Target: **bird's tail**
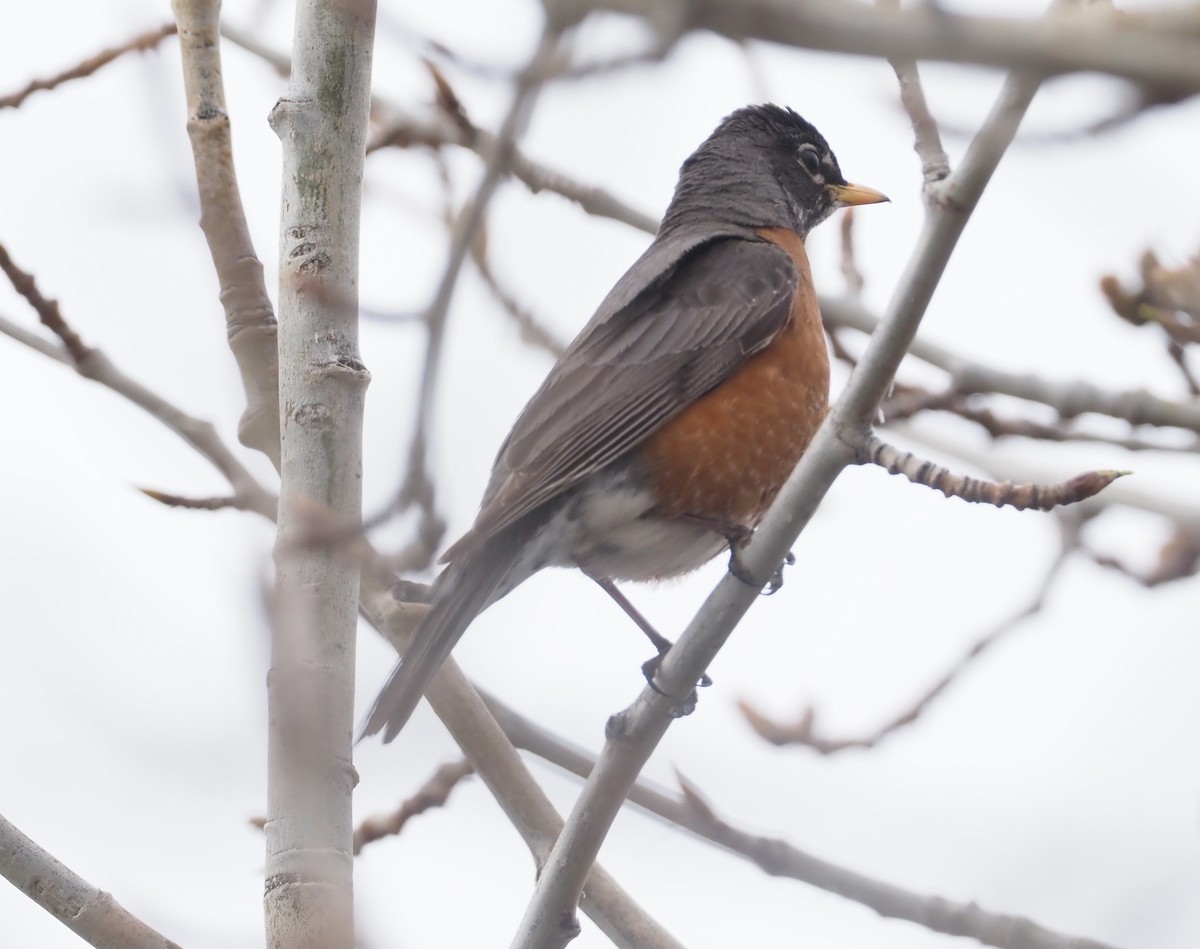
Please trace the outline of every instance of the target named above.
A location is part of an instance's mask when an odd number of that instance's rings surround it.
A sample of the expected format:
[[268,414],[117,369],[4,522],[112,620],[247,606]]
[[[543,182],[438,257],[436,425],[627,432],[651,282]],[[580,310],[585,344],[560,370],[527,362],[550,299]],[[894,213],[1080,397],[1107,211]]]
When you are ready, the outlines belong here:
[[378,696],[359,735],[359,740],[383,731],[383,742],[388,743],[401,731],[418,704],[429,681],[439,669],[475,617],[508,589],[497,591],[513,564],[524,537],[512,536],[519,532],[502,531],[454,560],[438,578],[434,585],[432,606],[417,628],[409,648]]

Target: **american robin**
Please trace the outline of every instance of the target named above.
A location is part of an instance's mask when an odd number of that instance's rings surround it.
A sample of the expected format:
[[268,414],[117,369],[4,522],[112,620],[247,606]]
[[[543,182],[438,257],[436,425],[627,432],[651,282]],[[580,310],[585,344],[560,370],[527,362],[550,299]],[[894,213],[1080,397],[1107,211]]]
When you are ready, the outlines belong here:
[[683,163],[675,192],[655,240],[610,292],[530,400],[501,446],[476,521],[441,559],[449,565],[434,583],[431,609],[415,632],[412,645],[375,702],[362,733],[392,739],[406,723],[428,683],[476,615],[544,567],[579,567],[622,602],[614,581],[662,579],[693,571],[729,547],[732,571],[738,572],[737,550],[755,528],[827,414],[829,359],[803,238],[837,208],[886,201],[878,191],[847,183],[830,148],[814,127],[790,109],[764,104],[737,110]]

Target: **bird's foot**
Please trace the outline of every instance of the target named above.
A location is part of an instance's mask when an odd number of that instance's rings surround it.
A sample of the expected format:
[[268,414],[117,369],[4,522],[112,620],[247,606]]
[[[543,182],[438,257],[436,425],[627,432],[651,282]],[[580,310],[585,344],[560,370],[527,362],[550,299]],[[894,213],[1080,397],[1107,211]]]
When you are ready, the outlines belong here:
[[777,592],[783,585],[783,574],[785,566],[795,565],[795,557],[793,552],[789,551],[770,578],[765,586],[760,588],[757,580],[752,576],[742,560],[740,548],[732,547],[728,570],[731,574],[746,585],[759,590],[761,595],[768,596]]

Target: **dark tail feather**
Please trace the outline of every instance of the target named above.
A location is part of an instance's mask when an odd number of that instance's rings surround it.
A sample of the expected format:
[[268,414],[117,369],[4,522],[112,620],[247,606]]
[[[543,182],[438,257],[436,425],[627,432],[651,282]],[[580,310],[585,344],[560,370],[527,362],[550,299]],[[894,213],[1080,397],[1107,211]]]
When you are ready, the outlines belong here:
[[382,731],[384,744],[390,742],[403,728],[419,702],[429,681],[441,666],[475,617],[494,599],[494,593],[511,566],[520,544],[517,538],[504,536],[502,532],[464,555],[447,567],[435,584],[433,605],[415,632],[412,642],[403,659],[396,667],[375,702],[359,735],[359,740]]

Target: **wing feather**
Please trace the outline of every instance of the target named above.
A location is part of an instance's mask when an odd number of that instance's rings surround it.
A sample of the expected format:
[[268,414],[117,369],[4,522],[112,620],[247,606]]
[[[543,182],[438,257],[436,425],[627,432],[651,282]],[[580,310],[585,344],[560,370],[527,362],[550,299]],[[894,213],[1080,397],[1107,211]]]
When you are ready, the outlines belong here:
[[767,345],[787,324],[798,277],[789,254],[770,242],[729,236],[695,246],[680,256],[666,274],[605,315],[616,290],[560,359],[522,413],[498,455],[489,488],[473,529],[446,554],[451,559],[552,499],[640,444],[698,397],[725,379],[752,355]]

